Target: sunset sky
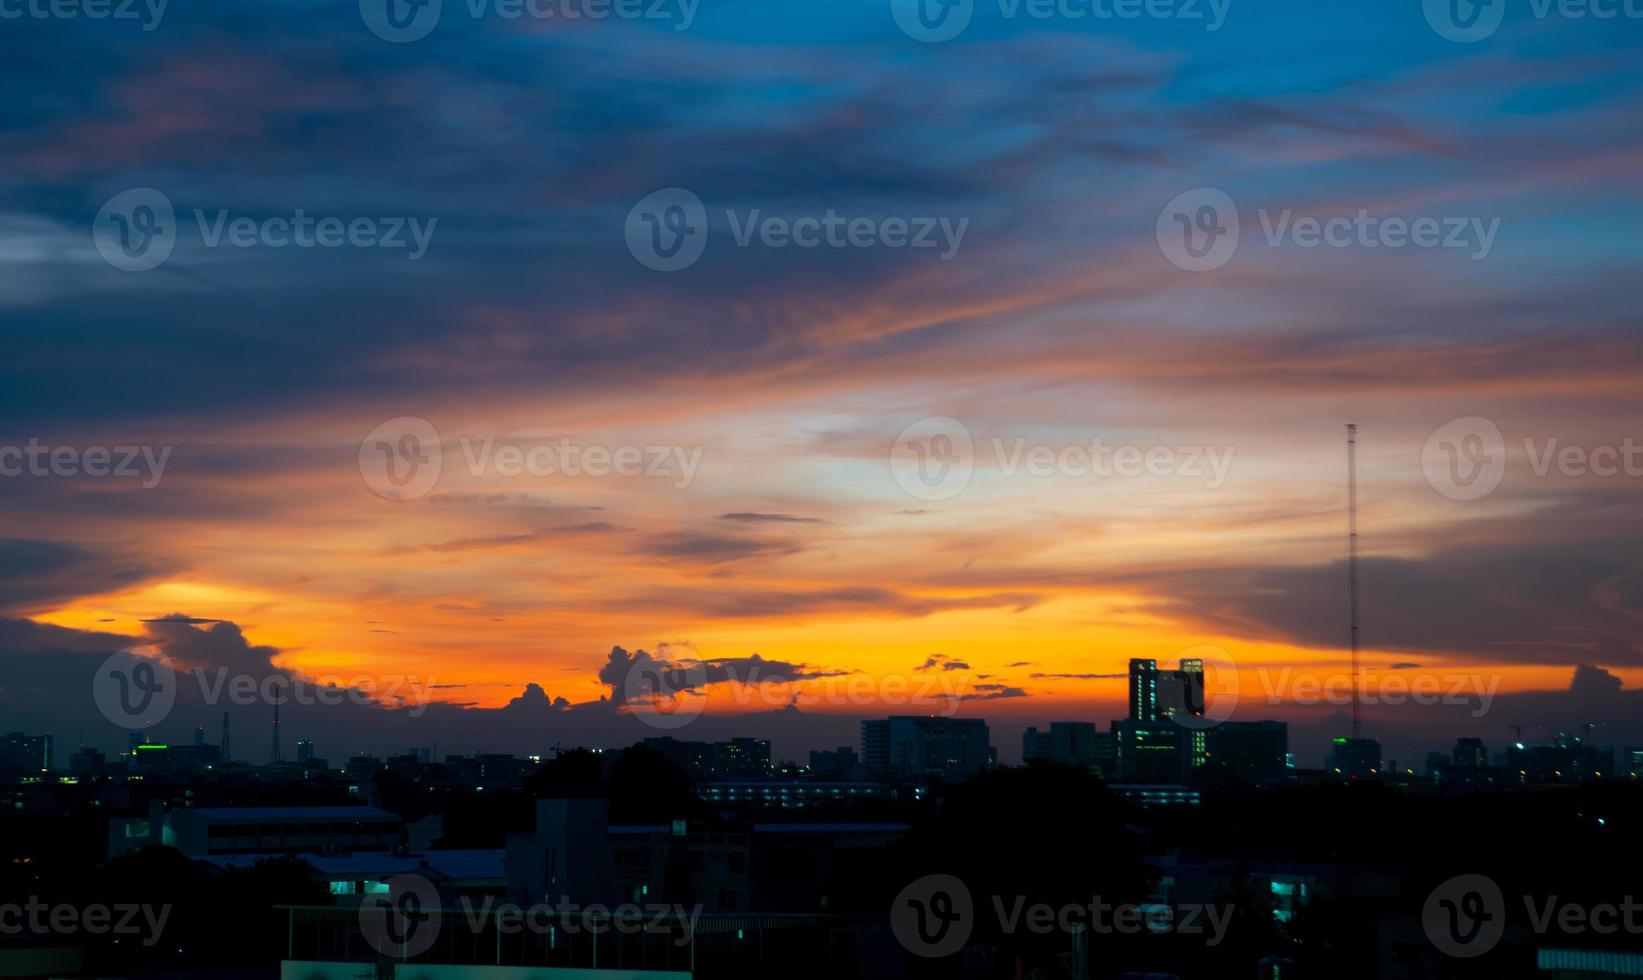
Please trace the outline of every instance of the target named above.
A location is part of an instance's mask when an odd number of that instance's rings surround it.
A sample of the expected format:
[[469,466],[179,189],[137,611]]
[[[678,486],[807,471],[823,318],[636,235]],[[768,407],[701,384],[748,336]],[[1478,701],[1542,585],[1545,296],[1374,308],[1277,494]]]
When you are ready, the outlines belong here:
[[[1286,666],[1338,677],[1346,655],[1346,422],[1358,424],[1366,668],[1499,679],[1502,692],[1566,689],[1581,663],[1643,684],[1643,288],[1638,273],[1643,195],[1643,20],[1548,17],[1514,0],[1494,35],[1466,44],[1441,37],[1417,3],[1232,3],[1218,31],[1185,19],[1038,19],[980,0],[962,37],[926,44],[899,29],[887,1],[701,0],[692,18],[508,19],[450,0],[432,34],[398,45],[372,34],[353,2],[230,2],[169,8],[158,25],[37,18],[0,26],[0,447],[146,447],[167,457],[161,476],[0,475],[0,639],[7,664],[85,643],[168,655],[164,616],[229,622],[282,669],[313,676],[420,676],[458,704],[500,708],[531,684],[574,705],[608,698],[611,647],[747,672],[788,682],[751,704],[728,684],[704,685],[710,711],[768,710],[803,692],[932,682],[980,703],[964,710],[1026,722],[1114,715],[1127,659],[1217,646],[1245,671]],[[437,220],[420,259],[407,249],[211,244],[210,223],[227,216]],[[966,221],[957,249],[737,244],[737,226],[758,216]],[[1495,227],[1489,248],[1269,244],[1272,223],[1359,215]],[[176,207],[175,250],[158,269],[125,272],[100,255],[92,232],[111,197],[153,187]],[[1165,205],[1201,187],[1229,194],[1242,229],[1236,255],[1208,272],[1180,269],[1160,243]],[[699,262],[657,272],[629,250],[635,204],[667,187],[698,196],[711,229]],[[376,429],[410,417],[437,431],[438,482],[411,500],[386,500],[370,483]],[[1442,492],[1440,428],[1475,417],[1500,431],[1505,471],[1497,489],[1471,501]],[[905,431],[952,418],[973,440],[970,481],[951,496],[908,490]],[[562,444],[662,455],[662,475],[510,474],[488,453]],[[1144,474],[1032,473],[1015,451],[1073,459],[1096,440],[1174,461]],[[1605,476],[1543,457],[1635,445],[1635,465]],[[39,696],[0,675],[0,714]],[[872,696],[805,709],[873,714]]]

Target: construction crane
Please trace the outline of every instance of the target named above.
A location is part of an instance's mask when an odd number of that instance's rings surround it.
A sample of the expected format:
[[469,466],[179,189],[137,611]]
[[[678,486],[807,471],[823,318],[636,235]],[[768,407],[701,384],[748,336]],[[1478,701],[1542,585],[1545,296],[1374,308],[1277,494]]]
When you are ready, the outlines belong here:
[[1358,549],[1356,471],[1356,441],[1357,425],[1347,424],[1348,501],[1349,505],[1349,566],[1351,669],[1352,694],[1351,721],[1352,737],[1357,740],[1360,736],[1359,660],[1360,654],[1359,600],[1358,595]]

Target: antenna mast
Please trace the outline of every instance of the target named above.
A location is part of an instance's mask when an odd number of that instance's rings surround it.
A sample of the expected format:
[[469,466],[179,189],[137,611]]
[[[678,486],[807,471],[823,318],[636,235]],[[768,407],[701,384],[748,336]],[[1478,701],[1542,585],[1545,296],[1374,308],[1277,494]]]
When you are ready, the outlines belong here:
[[279,683],[277,680],[273,683],[272,692],[274,713],[273,718],[271,755],[270,760],[271,764],[280,763],[282,759],[281,755],[279,710],[280,704],[279,689]]
[[1359,654],[1360,650],[1359,621],[1357,499],[1356,484],[1356,424],[1347,424],[1347,447],[1349,514],[1349,562],[1350,624],[1352,698],[1352,738],[1360,738]]

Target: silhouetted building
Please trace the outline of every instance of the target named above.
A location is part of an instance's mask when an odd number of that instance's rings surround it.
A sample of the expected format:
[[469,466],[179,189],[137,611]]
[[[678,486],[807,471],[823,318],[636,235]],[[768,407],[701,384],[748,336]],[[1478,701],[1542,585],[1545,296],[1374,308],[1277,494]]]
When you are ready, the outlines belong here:
[[821,779],[848,779],[860,777],[861,769],[861,761],[855,749],[845,746],[834,750],[811,751],[809,755],[809,768],[811,776]]
[[987,768],[992,756],[988,729],[985,720],[914,716],[895,716],[882,720],[862,721],[862,759],[869,776],[898,775],[917,777],[963,778]]
[[1457,740],[1452,752],[1452,763],[1456,768],[1477,769],[1487,768],[1488,762],[1488,752],[1481,738],[1463,737]]
[[1205,731],[1208,762],[1224,768],[1240,780],[1263,782],[1285,778],[1288,774],[1288,724],[1283,722],[1265,720],[1245,722],[1224,722]]
[[1193,767],[1193,735],[1203,734],[1185,728],[1167,719],[1157,719],[1149,723],[1128,719],[1113,722],[1112,730],[1117,746],[1117,774],[1125,783],[1162,784],[1178,784],[1184,782]]
[[850,801],[888,798],[888,788],[884,783],[813,780],[796,780],[769,779],[741,781],[735,780],[702,782],[696,786],[698,796],[714,804],[735,804],[782,809],[800,809],[831,801]]
[[92,778],[105,775],[108,771],[107,760],[103,752],[90,747],[81,747],[70,757],[69,770],[71,774],[85,778]]
[[733,779],[756,779],[768,776],[771,769],[771,749],[769,740],[752,738],[734,738],[729,741],[710,743],[712,751],[708,775]]
[[51,769],[52,751],[52,740],[50,735],[29,736],[21,732],[13,732],[0,739],[0,769],[20,773],[37,773]]
[[1520,782],[1567,782],[1612,776],[1614,772],[1614,751],[1612,747],[1591,745],[1578,737],[1561,732],[1552,743],[1543,745],[1526,745],[1520,742],[1508,747],[1506,767],[1509,774],[1516,774]]
[[307,739],[302,739],[297,742],[296,749],[296,761],[300,764],[306,763],[313,759],[314,753],[314,745],[312,741]]
[[190,857],[241,854],[256,855],[390,850],[403,842],[403,824],[400,816],[372,807],[289,807],[191,808],[174,810],[165,817],[164,841]]
[[177,776],[202,773],[214,767],[219,760],[218,747],[210,745],[174,745],[144,742],[135,747],[131,760],[131,767],[137,774]]
[[514,834],[507,837],[508,897],[521,902],[559,901],[562,896],[576,904],[613,903],[617,898],[616,855],[612,852],[607,800],[601,798],[537,799],[534,829],[528,834]]
[[767,739],[747,738],[734,738],[727,741],[711,742],[682,741],[667,735],[643,739],[642,746],[664,756],[697,779],[763,779],[769,776],[772,768],[770,745]]
[[1176,670],[1155,673],[1157,716],[1167,718],[1185,715],[1203,717],[1205,706],[1203,660],[1195,658],[1182,658]]
[[1333,740],[1327,768],[1342,776],[1348,778],[1364,777],[1381,771],[1381,745],[1376,739],[1338,737]]
[[1104,741],[1093,722],[1051,722],[1046,732],[1030,726],[1023,735],[1023,761],[1039,760],[1085,769],[1092,769],[1097,765],[1098,743]]

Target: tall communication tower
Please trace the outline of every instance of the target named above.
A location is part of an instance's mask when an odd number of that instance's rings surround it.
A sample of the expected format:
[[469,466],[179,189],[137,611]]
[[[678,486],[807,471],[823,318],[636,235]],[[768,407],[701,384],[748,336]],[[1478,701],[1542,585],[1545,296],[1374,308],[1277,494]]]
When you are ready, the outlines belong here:
[[275,681],[272,687],[273,704],[274,710],[272,732],[271,763],[278,763],[282,761],[281,755],[279,710],[280,702],[278,681]]
[[1356,483],[1356,424],[1347,424],[1347,448],[1349,515],[1349,590],[1352,702],[1352,738],[1360,738],[1359,655],[1360,651],[1359,618],[1357,502]]

